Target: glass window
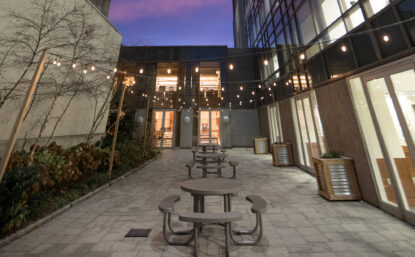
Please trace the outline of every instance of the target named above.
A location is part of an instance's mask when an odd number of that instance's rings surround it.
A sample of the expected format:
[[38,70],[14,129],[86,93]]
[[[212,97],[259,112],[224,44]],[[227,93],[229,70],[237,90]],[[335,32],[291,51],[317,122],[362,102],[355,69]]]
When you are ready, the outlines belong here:
[[[352,54],[350,50],[349,44],[341,42],[334,45],[329,48],[324,54],[327,66],[328,74],[331,79],[341,76],[347,72],[353,70],[355,67]],[[344,46],[346,50],[344,53],[342,49]]]
[[345,18],[345,20],[348,31],[350,31],[352,30],[361,24],[365,21],[362,10],[361,9],[358,5],[357,7],[350,11],[350,12]]
[[301,38],[303,43],[307,44],[316,37],[316,32],[315,30],[313,18],[311,13],[310,6],[308,1],[305,1],[302,6],[298,10],[296,15],[299,26]]
[[339,0],[340,5],[343,12],[343,13],[350,9],[350,8],[356,4],[357,4],[358,1],[356,0]]
[[220,102],[221,92],[222,94],[221,87],[221,79],[220,64],[217,62],[201,62],[200,65],[200,80],[199,95],[200,99],[202,99],[201,103],[201,107],[217,106]]
[[326,81],[326,75],[324,67],[324,63],[322,57],[323,56],[317,56],[317,57],[308,62],[307,67],[309,71],[309,74],[311,74],[311,78],[313,82],[313,83],[317,84]]
[[323,48],[328,46],[330,45],[339,39],[344,35],[347,33],[346,30],[344,23],[342,20],[340,20],[337,22],[329,28],[327,32],[324,34],[320,40],[321,44],[323,47]]
[[318,26],[318,32],[322,31],[329,26],[336,20],[341,16],[341,13],[337,0],[313,0],[315,12],[315,16],[316,22]]
[[367,153],[368,153],[371,166],[381,199],[394,205],[396,204],[396,198],[395,193],[388,168],[387,168],[384,156],[382,152],[375,128],[373,122],[365,96],[360,78],[357,78],[349,80],[350,89],[355,110],[355,112],[359,122],[360,128],[364,141]]
[[300,132],[300,130],[298,122],[297,110],[294,98],[291,98],[290,100],[291,104],[292,112],[293,119],[295,132],[296,138],[296,142],[298,157],[300,164],[305,165],[304,159],[304,155],[302,151],[303,147],[302,146],[302,140]]
[[[403,20],[407,20],[412,18],[415,17],[415,1],[411,0],[407,0],[405,1],[404,1],[398,5],[398,9],[400,13]],[[415,44],[415,21],[412,21],[404,23],[406,28],[409,33],[412,43],[413,44]]]
[[390,24],[396,23],[397,19],[394,14],[393,10],[389,9],[378,17],[373,20],[373,26],[376,28],[382,27],[382,29],[376,30],[377,38],[383,55],[388,56],[392,55],[406,49],[408,47],[405,40],[401,29],[399,25],[390,26]]
[[377,13],[383,9],[388,5],[390,1],[388,0],[367,0],[364,2],[364,6],[368,17],[370,17]]
[[354,47],[354,51],[355,51],[359,66],[363,66],[371,63],[377,60],[377,59],[370,36],[366,33],[363,32],[367,31],[366,26],[363,26],[363,27],[356,31],[356,33],[351,36],[351,39]]
[[279,143],[283,142],[283,138],[282,133],[280,116],[278,103],[277,103],[267,107],[268,111],[269,126],[271,138],[270,138],[272,143]]
[[157,92],[168,92],[177,91],[178,81],[178,73],[179,69],[177,63],[158,63],[157,66],[156,91]]

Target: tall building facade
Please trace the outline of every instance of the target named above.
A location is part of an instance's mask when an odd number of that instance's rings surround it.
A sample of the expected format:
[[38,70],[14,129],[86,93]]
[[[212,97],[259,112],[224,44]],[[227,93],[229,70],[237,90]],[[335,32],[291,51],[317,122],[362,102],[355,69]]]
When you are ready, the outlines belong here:
[[[151,132],[157,147],[166,148],[171,148],[175,147],[188,148],[194,147],[201,143],[215,143],[225,147],[251,147],[253,138],[258,135],[258,120],[256,108],[257,104],[252,94],[256,88],[256,83],[250,81],[254,80],[252,52],[248,49],[229,49],[225,46],[165,46],[163,47],[122,47],[118,66],[118,70],[126,73],[123,81],[132,85],[131,89],[126,92],[126,105],[135,112],[135,122],[138,133],[142,132],[147,124],[151,124]],[[243,56],[234,60],[228,60],[227,55],[234,56]]]
[[261,135],[269,137],[271,141],[292,142],[295,164],[313,174],[312,157],[321,155],[330,150],[334,150],[346,156],[353,158],[361,192],[366,201],[415,225],[415,34],[415,1],[411,0],[234,0],[234,24],[235,46],[252,49],[255,53],[256,77],[261,81],[263,92],[256,95],[263,98],[258,109]]
[[110,5],[111,5],[111,0],[89,0],[93,5],[97,7],[97,9],[99,9],[104,16],[108,17]]

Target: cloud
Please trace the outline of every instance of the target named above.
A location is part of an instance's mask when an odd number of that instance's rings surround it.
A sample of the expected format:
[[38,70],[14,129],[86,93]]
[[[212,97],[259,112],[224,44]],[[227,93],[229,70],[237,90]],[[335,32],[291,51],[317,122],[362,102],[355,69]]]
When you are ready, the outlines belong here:
[[130,21],[136,20],[141,18],[158,17],[172,15],[178,13],[183,13],[187,11],[191,11],[192,9],[204,7],[209,6],[220,5],[224,3],[224,1],[231,1],[229,0],[113,0],[112,3],[109,16],[111,21],[117,22]]

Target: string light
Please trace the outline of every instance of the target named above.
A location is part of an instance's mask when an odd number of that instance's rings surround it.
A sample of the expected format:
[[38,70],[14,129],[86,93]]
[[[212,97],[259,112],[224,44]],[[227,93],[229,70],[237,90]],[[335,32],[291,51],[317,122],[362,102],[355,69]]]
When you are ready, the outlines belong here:
[[113,72],[114,71],[115,74],[118,70],[117,68],[114,68]]
[[91,69],[93,71],[95,71],[96,67],[94,66],[92,66]]
[[264,65],[267,66],[268,66],[269,63],[267,59],[264,60]]
[[230,70],[233,70],[234,69],[234,65],[232,64],[230,64],[229,67]]
[[277,84],[274,82],[273,85],[275,88]]
[[200,72],[199,71],[199,67],[196,67],[195,70],[196,73]]
[[61,66],[61,62],[57,62],[57,66],[60,67]]
[[300,58],[301,60],[305,60],[305,54],[303,52],[301,55],[300,53]]
[[251,94],[254,95],[255,95],[255,91],[252,91]]
[[237,98],[240,98],[240,95],[238,93]]
[[259,83],[258,88],[261,89],[262,87],[261,83],[260,85]]
[[243,91],[244,87],[242,86],[240,86],[240,91]]
[[56,65],[57,63],[57,61],[55,59],[53,62],[53,65]]
[[142,67],[139,71],[140,74],[143,74],[144,73],[144,69]]
[[341,51],[345,53],[347,52],[347,47],[344,45],[341,46]]
[[171,74],[171,70],[170,67],[167,71],[168,74]]
[[73,70],[74,69],[75,69],[77,65],[74,63],[72,65]]
[[83,73],[86,74],[87,72],[86,68],[85,70],[84,68]]
[[107,75],[107,80],[111,79],[110,78],[110,75]]
[[383,37],[383,41],[385,42],[389,42],[390,40],[390,39],[389,35],[385,34]]

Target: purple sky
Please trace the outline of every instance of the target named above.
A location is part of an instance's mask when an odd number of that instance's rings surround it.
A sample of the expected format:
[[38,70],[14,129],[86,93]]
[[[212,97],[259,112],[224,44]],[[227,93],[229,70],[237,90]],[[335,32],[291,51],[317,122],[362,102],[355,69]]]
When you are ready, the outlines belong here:
[[123,45],[227,45],[233,48],[233,25],[232,0],[112,0],[109,18],[116,28],[123,34]]

